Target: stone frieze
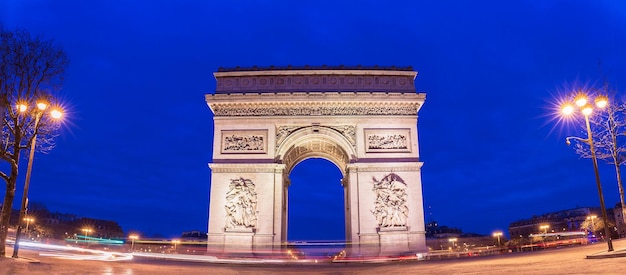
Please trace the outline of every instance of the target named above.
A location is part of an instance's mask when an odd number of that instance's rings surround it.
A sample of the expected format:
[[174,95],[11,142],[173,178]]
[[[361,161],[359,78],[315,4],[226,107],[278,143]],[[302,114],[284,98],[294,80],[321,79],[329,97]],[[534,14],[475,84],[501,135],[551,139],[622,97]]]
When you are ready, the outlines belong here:
[[353,106],[341,104],[321,104],[295,106],[276,104],[213,104],[212,109],[215,116],[229,116],[233,117],[242,116],[310,116],[314,115],[331,116],[357,116],[355,115],[380,116],[398,115],[407,116],[415,116],[419,108],[419,104],[364,104],[360,106]]

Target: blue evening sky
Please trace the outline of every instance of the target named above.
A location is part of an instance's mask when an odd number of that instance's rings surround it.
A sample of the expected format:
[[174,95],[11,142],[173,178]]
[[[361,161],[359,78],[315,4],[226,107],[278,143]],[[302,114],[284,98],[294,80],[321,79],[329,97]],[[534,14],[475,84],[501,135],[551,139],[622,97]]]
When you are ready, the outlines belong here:
[[[555,123],[550,104],[572,82],[600,84],[607,80],[623,95],[626,88],[626,4],[620,1],[448,1],[326,1],[225,1],[5,0],[0,3],[0,22],[7,29],[20,28],[53,40],[65,49],[71,61],[60,96],[68,107],[67,122],[52,153],[36,155],[29,197],[53,210],[119,222],[125,231],[137,231],[145,235],[178,236],[182,231],[206,230],[211,173],[207,166],[212,156],[212,115],[203,98],[216,89],[212,73],[220,67],[286,65],[348,65],[413,66],[419,73],[415,83],[418,91],[427,93],[426,102],[419,114],[420,156],[423,163],[423,193],[427,219],[470,232],[489,234],[494,230],[506,230],[511,221],[579,206],[599,206],[591,161],[579,158],[563,141],[567,135],[584,135],[580,126],[569,127]],[[325,161],[309,160],[296,167],[290,192],[290,239],[343,239],[343,199],[337,168]],[[613,167],[600,163],[607,207],[619,202]],[[20,198],[22,185],[20,181],[16,198]]]

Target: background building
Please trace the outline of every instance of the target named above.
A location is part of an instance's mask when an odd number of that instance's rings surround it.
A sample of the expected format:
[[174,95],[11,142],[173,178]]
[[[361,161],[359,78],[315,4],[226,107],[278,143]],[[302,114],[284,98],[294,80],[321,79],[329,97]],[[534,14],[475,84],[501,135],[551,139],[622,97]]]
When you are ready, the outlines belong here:
[[[532,234],[556,232],[575,231],[594,231],[600,234],[603,234],[602,230],[603,226],[600,213],[600,208],[594,207],[581,207],[577,208],[553,212],[533,217],[529,219],[525,219],[512,222],[509,226],[509,235],[512,239],[521,238],[525,238]],[[611,228],[611,232],[615,232],[615,239],[617,236],[617,231],[615,227],[615,215],[609,214],[609,225]],[[591,224],[596,225],[596,229],[591,229]],[[607,210],[610,213],[614,212],[612,208]]]

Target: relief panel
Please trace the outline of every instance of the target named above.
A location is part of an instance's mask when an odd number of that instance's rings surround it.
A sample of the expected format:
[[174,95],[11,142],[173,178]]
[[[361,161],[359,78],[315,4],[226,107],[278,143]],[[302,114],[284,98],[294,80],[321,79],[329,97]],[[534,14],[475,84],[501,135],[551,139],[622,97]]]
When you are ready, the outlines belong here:
[[265,154],[267,151],[267,130],[223,130],[221,133],[221,154]]
[[411,152],[411,148],[410,129],[406,128],[407,129],[364,129],[365,143],[365,148],[367,153],[376,153],[381,152],[381,153],[404,152]]
[[255,188],[255,184],[249,179],[239,178],[237,179],[231,179],[226,196],[226,202],[225,207],[226,211],[225,228],[226,231],[242,231],[244,232],[252,230],[256,227],[257,221],[257,194]]
[[378,180],[373,176],[373,191],[375,194],[375,201],[374,210],[370,212],[375,215],[380,230],[396,228],[404,228],[406,226],[409,209],[407,205],[408,196],[407,189],[407,185],[404,180],[394,173],[391,173]]

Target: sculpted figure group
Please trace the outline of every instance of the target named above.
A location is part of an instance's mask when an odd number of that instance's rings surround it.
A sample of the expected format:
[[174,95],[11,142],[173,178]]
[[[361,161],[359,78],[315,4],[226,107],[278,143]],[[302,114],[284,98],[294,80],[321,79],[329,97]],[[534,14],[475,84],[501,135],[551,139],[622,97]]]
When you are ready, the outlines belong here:
[[397,175],[392,173],[384,177],[379,182],[375,177],[373,178],[374,184],[373,190],[376,194],[375,207],[373,211],[371,211],[376,217],[379,227],[384,228],[406,226],[407,219],[409,210],[407,204],[408,195],[406,190],[408,185]]
[[256,226],[257,219],[256,215],[257,195],[255,188],[255,184],[249,179],[240,178],[238,179],[232,179],[229,186],[229,190],[226,195],[226,202],[225,206],[226,210],[226,229],[253,228]]

